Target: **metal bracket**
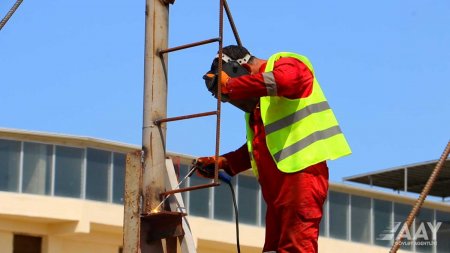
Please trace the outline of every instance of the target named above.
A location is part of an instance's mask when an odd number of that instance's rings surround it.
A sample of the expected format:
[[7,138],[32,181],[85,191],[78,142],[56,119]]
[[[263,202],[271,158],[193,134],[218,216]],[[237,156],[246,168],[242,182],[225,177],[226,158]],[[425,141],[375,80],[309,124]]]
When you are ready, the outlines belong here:
[[166,238],[183,236],[184,232],[182,226],[182,217],[187,215],[186,214],[177,212],[165,211],[160,212],[141,216],[141,228],[146,236],[145,241],[150,242]]

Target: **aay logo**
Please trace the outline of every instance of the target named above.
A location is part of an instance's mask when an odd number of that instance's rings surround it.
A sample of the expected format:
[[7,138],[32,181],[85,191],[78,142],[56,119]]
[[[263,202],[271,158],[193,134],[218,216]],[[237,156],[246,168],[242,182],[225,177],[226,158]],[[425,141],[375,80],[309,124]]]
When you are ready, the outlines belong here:
[[[380,233],[376,239],[379,240],[396,240],[395,235],[401,231],[404,231],[402,236],[404,240],[408,240],[401,243],[410,245],[412,240],[420,240],[420,242],[416,242],[416,244],[427,245],[432,245],[436,243],[436,236],[437,232],[442,224],[442,222],[436,222],[436,226],[431,222],[421,222],[416,228],[414,232],[406,228],[407,224],[400,222],[394,222],[393,227],[389,227]],[[430,238],[428,231],[431,231],[431,238]]]

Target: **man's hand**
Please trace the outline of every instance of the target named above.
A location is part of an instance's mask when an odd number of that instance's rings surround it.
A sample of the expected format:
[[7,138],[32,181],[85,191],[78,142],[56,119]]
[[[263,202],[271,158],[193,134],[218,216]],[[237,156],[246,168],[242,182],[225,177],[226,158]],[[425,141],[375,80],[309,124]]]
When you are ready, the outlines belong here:
[[[230,93],[229,92],[228,87],[227,89],[227,84],[230,78],[228,74],[226,72],[222,71],[221,72],[221,76],[219,82],[221,90],[221,93],[226,94]],[[207,77],[212,79],[217,75],[210,73],[206,74]]]
[[[201,177],[212,179],[214,178],[214,173],[216,158],[215,156],[211,156],[209,157],[201,157],[197,159],[193,160],[191,168],[196,168],[197,174]],[[220,169],[224,169],[228,167],[228,164],[226,158],[222,157],[218,157],[218,168]]]

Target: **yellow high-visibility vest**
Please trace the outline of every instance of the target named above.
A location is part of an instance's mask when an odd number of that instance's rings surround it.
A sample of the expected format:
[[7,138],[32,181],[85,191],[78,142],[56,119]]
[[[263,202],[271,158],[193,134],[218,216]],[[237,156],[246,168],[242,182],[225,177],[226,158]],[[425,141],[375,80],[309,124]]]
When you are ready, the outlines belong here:
[[[296,172],[323,161],[336,159],[351,154],[351,150],[325,97],[319,84],[314,76],[312,93],[307,98],[290,99],[276,95],[276,84],[272,72],[275,62],[282,57],[290,57],[295,58],[302,62],[314,73],[312,66],[308,59],[304,56],[293,53],[286,52],[282,52],[273,55],[269,58],[263,75],[268,91],[269,96],[261,97],[260,102],[261,115],[265,130],[267,146],[279,170],[283,172],[290,173]],[[246,112],[247,138],[247,144],[254,173],[258,175],[257,167],[252,155],[253,150],[252,143],[254,135],[249,123],[250,114]]]

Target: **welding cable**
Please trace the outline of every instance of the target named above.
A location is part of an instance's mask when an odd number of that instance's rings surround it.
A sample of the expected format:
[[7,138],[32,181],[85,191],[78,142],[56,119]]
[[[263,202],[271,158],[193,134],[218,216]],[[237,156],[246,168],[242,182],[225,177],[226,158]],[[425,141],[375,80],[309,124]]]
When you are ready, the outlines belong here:
[[[229,186],[232,196],[233,203],[235,215],[236,235],[236,239],[237,251],[238,253],[242,252],[240,250],[239,229],[239,215],[235,191],[233,186],[231,182],[232,177],[230,175],[223,171],[219,171],[218,174],[218,178]],[[182,179],[179,185],[188,177],[191,177],[196,169],[198,169],[198,167],[197,166],[193,166],[189,172],[187,173],[186,177]],[[194,162],[192,163],[195,163],[195,159]]]
[[236,238],[237,248],[237,252],[240,253],[240,249],[239,232],[239,217],[238,208],[236,200],[235,192],[233,187],[231,183],[227,183],[229,184],[232,195],[234,208],[235,214],[236,232]]
[[237,203],[234,188],[231,182],[231,176],[230,176],[224,172],[220,171],[219,174],[219,179],[221,179],[221,181],[226,183],[230,188],[230,192],[231,191],[234,208],[235,215],[236,233],[237,252],[240,253],[240,249],[239,232],[239,215]]

